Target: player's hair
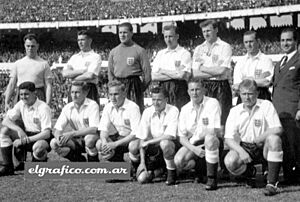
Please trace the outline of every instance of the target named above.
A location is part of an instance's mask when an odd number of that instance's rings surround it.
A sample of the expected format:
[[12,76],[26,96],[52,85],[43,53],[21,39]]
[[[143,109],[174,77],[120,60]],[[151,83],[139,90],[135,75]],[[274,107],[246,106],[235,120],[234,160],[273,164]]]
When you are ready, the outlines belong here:
[[123,22],[125,23],[121,23],[119,26],[119,28],[122,27],[127,27],[131,33],[132,31],[133,33],[133,28],[132,24],[128,22]]
[[169,94],[167,90],[165,88],[159,87],[157,87],[159,86],[155,87],[151,89],[151,94],[161,94],[166,98],[168,98]]
[[256,81],[255,83],[255,80],[251,79],[244,79],[239,85],[239,92],[242,88],[247,89],[254,89],[252,90],[257,91],[257,87],[258,88]]
[[293,33],[293,38],[297,43],[298,39],[298,36],[296,30],[297,29],[292,28],[288,27],[290,28],[285,28],[281,31],[281,35],[282,33],[291,32]]
[[30,34],[26,34],[23,38],[24,44],[27,39],[31,41],[32,40],[34,39],[38,44],[39,42],[37,35],[33,33],[28,33]]
[[82,35],[84,35],[91,39],[92,39],[92,37],[91,33],[87,30],[80,30],[79,32],[78,30],[77,36]]
[[257,40],[257,33],[255,31],[249,30],[250,31],[246,31],[243,35],[244,36],[254,35],[256,40]]
[[201,88],[204,88],[202,79],[198,78],[190,78],[188,81],[188,85],[191,83],[195,83],[200,84]]
[[178,27],[174,25],[170,24],[172,25],[167,25],[163,27],[163,31],[168,31],[173,30],[176,34],[180,34],[178,32]]
[[117,80],[112,80],[112,81],[108,83],[108,88],[115,87],[120,87],[121,92],[122,91],[125,91],[125,85],[121,82]]
[[77,81],[73,81],[71,85],[74,86],[78,86],[82,87],[82,91],[87,92],[88,92],[90,88],[89,89],[89,84],[88,86],[87,82]]
[[31,91],[29,92],[34,92],[36,89],[35,84],[32,82],[26,81],[28,82],[24,82],[19,85],[19,90],[24,89]]
[[212,25],[215,30],[218,26],[218,24],[216,20],[209,19],[211,20],[206,20],[200,23],[199,27],[200,25],[200,29],[201,28],[205,27],[209,25]]

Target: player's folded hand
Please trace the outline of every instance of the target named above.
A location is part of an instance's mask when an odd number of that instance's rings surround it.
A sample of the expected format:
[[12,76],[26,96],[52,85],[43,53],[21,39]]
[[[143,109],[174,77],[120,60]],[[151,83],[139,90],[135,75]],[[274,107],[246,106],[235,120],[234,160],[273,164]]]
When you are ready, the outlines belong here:
[[59,137],[59,143],[61,146],[66,144],[69,140],[72,140],[70,139],[74,136],[70,133],[67,133]]
[[108,144],[108,143],[104,144],[102,146],[102,151],[101,152],[105,154],[109,153],[112,149],[110,147]]
[[246,164],[252,162],[252,160],[249,154],[245,151],[243,151],[243,152],[239,154],[241,161]]
[[196,149],[195,154],[201,158],[205,157],[205,155],[204,144],[198,146],[196,146]]

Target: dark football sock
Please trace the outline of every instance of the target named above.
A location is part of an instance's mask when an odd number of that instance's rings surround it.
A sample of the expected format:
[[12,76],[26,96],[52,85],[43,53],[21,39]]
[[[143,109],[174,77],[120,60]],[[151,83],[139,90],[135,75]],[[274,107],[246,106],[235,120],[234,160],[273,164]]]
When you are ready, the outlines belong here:
[[207,176],[208,178],[212,178],[216,179],[217,177],[217,175],[218,163],[211,164],[211,163],[206,162],[207,168]]
[[268,183],[272,184],[276,184],[277,181],[278,183],[279,174],[280,170],[281,162],[274,162],[268,161],[268,178],[267,176]]
[[11,167],[13,167],[12,152],[12,150],[13,146],[11,145],[12,146],[5,147],[1,147],[1,152],[3,160],[3,164],[6,166]]

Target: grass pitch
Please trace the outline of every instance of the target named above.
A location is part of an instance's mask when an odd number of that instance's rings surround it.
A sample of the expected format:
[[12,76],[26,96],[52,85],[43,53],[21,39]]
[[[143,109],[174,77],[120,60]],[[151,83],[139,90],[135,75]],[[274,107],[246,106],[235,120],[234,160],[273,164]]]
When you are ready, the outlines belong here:
[[243,183],[239,183],[233,180],[229,182],[219,181],[219,190],[213,191],[205,191],[205,184],[197,184],[190,180],[180,180],[178,184],[174,186],[166,186],[163,182],[159,181],[149,184],[142,185],[137,182],[126,181],[115,183],[107,183],[103,180],[97,179],[90,180],[86,179],[82,180],[78,179],[61,180],[25,179],[23,170],[15,173],[15,175],[11,176],[0,177],[0,201],[54,201],[68,201],[72,202],[87,201],[128,201],[132,202],[147,201],[208,201],[260,201],[299,201],[300,197],[300,186],[280,187],[280,194],[270,197],[264,197],[263,192],[264,186],[262,178],[260,174],[256,175],[259,188],[247,188]]

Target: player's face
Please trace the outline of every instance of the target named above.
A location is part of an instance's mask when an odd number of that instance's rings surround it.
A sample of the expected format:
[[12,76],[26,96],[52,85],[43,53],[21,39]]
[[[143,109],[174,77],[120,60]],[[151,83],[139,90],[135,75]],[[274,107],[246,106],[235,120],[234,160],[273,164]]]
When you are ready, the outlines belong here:
[[20,101],[21,99],[24,103],[26,105],[30,106],[34,104],[36,100],[36,97],[35,92],[32,92],[26,89],[20,89],[19,96],[20,94]]
[[242,102],[245,105],[243,106],[249,109],[253,109],[251,108],[256,104],[258,93],[253,89],[241,88],[240,91],[240,95]]
[[125,97],[125,92],[124,92],[120,89],[122,88],[118,86],[114,86],[109,88],[109,98],[113,105],[117,108],[121,107],[123,104],[125,100],[126,96]]
[[202,102],[204,94],[205,94],[205,90],[204,89],[201,85],[202,84],[197,83],[193,83],[193,82],[188,84],[188,93],[190,97],[192,102],[195,104],[200,104]]
[[246,49],[248,54],[253,54],[257,52],[258,50],[258,42],[255,38],[255,34],[251,34],[249,35],[245,35],[243,38],[244,45]]
[[206,41],[210,42],[210,43],[214,42],[217,38],[218,29],[217,28],[213,28],[213,25],[211,24],[208,25],[202,28],[202,33]]
[[35,39],[30,40],[28,39],[27,38],[24,44],[25,49],[26,53],[27,56],[31,58],[35,58],[37,55],[37,53],[39,45]]
[[78,105],[81,105],[84,101],[86,97],[87,93],[83,91],[81,86],[78,86],[72,85],[71,90],[71,97],[73,102]]
[[296,41],[295,41],[293,36],[293,32],[283,32],[281,35],[281,48],[284,53],[288,54],[294,51],[295,49],[296,51]]
[[89,51],[91,48],[92,39],[91,39],[85,35],[79,35],[77,39],[78,45],[81,51],[86,52],[84,51]]
[[165,96],[161,93],[153,93],[152,96],[152,103],[155,109],[155,111],[160,112],[164,110],[166,106],[167,102],[167,98],[165,98]]
[[125,27],[119,27],[119,38],[121,43],[126,44],[130,42],[131,42],[133,34],[129,29],[130,28],[123,26]]
[[164,40],[168,48],[173,49],[177,47],[178,43],[178,41],[177,43],[179,37],[178,34],[176,34],[174,30],[167,30],[165,31],[164,32]]

